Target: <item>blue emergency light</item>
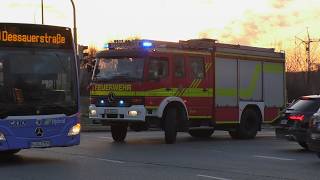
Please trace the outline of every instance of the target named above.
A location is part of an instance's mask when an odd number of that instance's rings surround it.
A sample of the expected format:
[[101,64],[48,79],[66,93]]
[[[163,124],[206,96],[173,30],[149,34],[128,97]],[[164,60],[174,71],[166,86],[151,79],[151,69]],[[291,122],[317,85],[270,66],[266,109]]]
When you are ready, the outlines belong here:
[[152,47],[152,42],[146,41],[145,40],[142,44],[142,46],[148,48],[148,47]]

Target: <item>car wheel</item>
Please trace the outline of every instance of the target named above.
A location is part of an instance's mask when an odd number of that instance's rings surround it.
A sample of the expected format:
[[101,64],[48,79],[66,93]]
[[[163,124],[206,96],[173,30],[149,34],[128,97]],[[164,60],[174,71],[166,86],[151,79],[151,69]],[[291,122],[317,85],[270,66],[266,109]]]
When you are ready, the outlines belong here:
[[308,144],[305,142],[298,142],[298,144],[306,150],[309,150]]
[[176,141],[177,131],[177,112],[176,108],[169,107],[166,112],[164,120],[164,124],[165,138],[165,142],[168,144],[172,144]]
[[127,133],[128,124],[114,124],[112,125],[111,126],[111,131],[113,139],[116,142],[123,142],[126,137]]
[[210,128],[211,129],[191,129],[188,131],[191,136],[197,138],[208,138],[214,133],[214,129]]

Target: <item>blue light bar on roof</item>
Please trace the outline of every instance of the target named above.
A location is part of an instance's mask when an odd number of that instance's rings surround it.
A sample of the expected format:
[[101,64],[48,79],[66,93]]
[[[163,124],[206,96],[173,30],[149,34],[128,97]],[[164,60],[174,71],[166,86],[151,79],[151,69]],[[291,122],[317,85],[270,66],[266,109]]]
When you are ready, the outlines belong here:
[[152,47],[153,43],[152,45],[152,42],[148,41],[144,41],[142,44],[143,47]]

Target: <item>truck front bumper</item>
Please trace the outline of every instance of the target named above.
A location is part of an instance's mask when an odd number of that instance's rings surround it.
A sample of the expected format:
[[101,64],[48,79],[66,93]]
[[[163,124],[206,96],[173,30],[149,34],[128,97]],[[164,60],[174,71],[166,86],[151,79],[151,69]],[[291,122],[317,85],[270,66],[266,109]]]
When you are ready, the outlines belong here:
[[128,107],[97,107],[94,105],[90,105],[89,108],[89,118],[91,119],[98,120],[106,122],[145,122],[146,112],[146,108],[142,105],[135,105]]

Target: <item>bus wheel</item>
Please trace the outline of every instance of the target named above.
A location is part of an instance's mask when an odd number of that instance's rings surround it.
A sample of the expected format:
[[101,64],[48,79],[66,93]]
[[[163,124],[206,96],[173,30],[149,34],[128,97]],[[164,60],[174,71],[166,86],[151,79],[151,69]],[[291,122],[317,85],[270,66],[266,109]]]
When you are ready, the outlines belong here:
[[257,112],[253,109],[251,109],[249,108],[244,111],[241,118],[240,124],[236,127],[235,131],[229,131],[230,136],[234,139],[251,139],[255,138],[260,126],[261,119]]
[[192,137],[199,138],[208,138],[214,133],[214,129],[212,128],[208,129],[189,129],[189,133]]
[[21,149],[15,149],[13,150],[1,151],[0,153],[0,157],[2,157],[7,158],[12,156],[19,152]]
[[165,137],[165,141],[167,144],[171,144],[175,143],[177,134],[177,110],[175,108],[169,107],[166,112],[164,119],[164,125]]
[[126,123],[124,124],[113,124],[111,125],[111,129],[112,137],[115,142],[123,142],[126,137],[127,133],[128,124]]

